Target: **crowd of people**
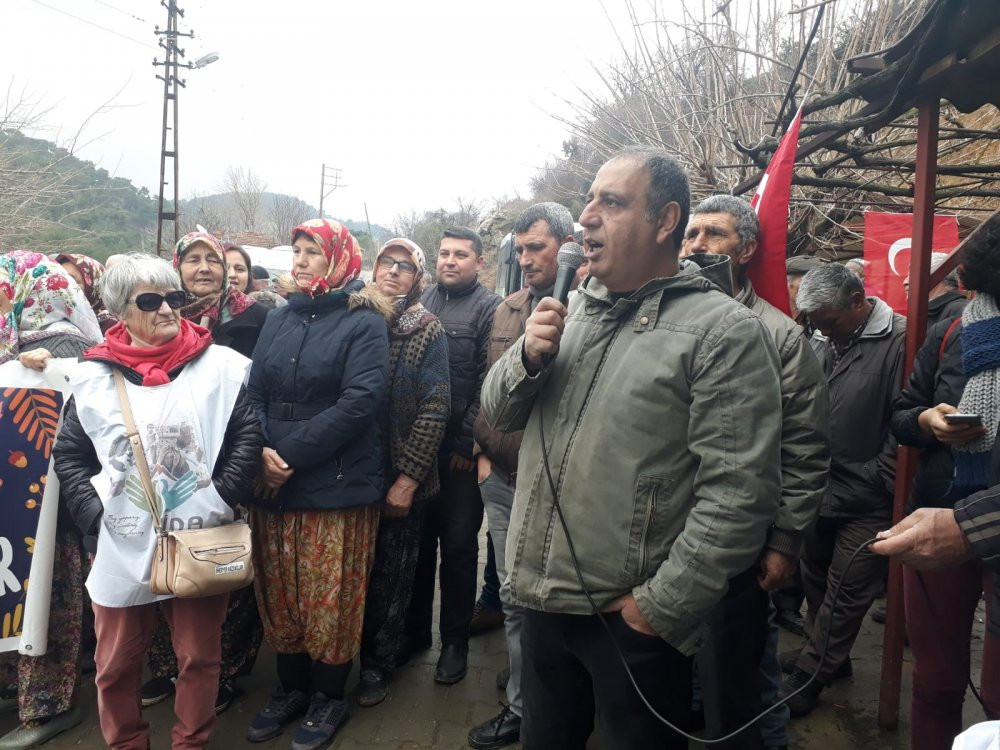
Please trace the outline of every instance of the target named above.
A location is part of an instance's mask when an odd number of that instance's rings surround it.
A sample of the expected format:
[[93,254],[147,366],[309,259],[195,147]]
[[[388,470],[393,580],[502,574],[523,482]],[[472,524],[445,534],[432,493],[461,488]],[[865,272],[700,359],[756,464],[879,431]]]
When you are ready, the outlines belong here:
[[[758,217],[743,199],[719,194],[692,207],[686,174],[674,160],[653,150],[618,153],[598,171],[579,219],[586,258],[567,301],[555,299],[559,247],[578,236],[570,210],[554,202],[530,206],[517,217],[511,233],[525,285],[503,300],[482,284],[483,240],[469,227],[446,229],[432,270],[417,243],[399,236],[379,248],[370,285],[361,280],[362,248],[344,225],[329,219],[309,220],[292,230],[292,273],[260,280],[246,252],[201,231],[179,240],[171,262],[137,252],[109,259],[108,268],[82,255],[0,254],[0,359],[44,371],[52,358],[78,360],[53,457],[60,488],[48,653],[0,660],[0,696],[18,700],[20,725],[0,740],[0,749],[33,747],[82,721],[77,698],[82,673],[95,668],[101,731],[110,748],[148,748],[150,731],[141,709],[174,695],[173,748],[203,748],[265,640],[276,654],[273,691],[246,727],[247,741],[268,742],[294,725],[293,750],[327,748],[349,717],[348,679],[357,660],[360,678],[353,700],[367,710],[385,701],[397,668],[431,645],[435,583],[440,584],[438,684],[454,685],[466,677],[470,637],[492,626],[503,626],[509,665],[496,679],[507,695],[501,711],[469,727],[472,748],[582,749],[596,729],[606,748],[687,748],[686,731],[728,737],[719,748],[787,748],[787,721],[810,714],[827,686],[852,674],[851,650],[865,616],[884,585],[889,553],[904,559],[907,627],[914,660],[911,747],[944,750],[961,730],[974,610],[998,566],[997,499],[1000,476],[1000,248],[971,247],[960,269],[932,291],[933,323],[909,380],[903,383],[905,319],[864,289],[864,268],[799,256],[787,262],[790,317],[757,294],[750,277],[760,242]],[[207,529],[247,519],[252,529],[254,584],[232,592],[192,598],[152,592],[149,569],[157,542],[153,512],[169,530]],[[897,445],[921,449],[907,520],[890,531]],[[982,701],[989,714],[1000,715],[996,664],[999,604],[991,600],[983,660]],[[490,550],[483,592],[477,595],[478,540],[485,516]],[[778,654],[778,625],[804,636],[800,650]],[[131,444],[124,403],[131,403],[140,453]],[[144,451],[155,498],[142,489]]]

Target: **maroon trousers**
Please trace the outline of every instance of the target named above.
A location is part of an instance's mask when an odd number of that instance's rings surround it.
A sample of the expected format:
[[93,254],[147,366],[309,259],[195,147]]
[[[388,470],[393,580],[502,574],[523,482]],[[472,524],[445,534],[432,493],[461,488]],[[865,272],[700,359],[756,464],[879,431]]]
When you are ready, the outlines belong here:
[[159,603],[120,608],[112,608],[94,604],[97,647],[95,655],[99,718],[104,739],[112,750],[146,750],[149,746],[149,724],[142,718],[140,698],[143,658],[151,643],[156,624],[156,606],[161,607],[169,627],[178,664],[175,705],[177,722],[172,731],[172,746],[174,750],[205,747],[216,720],[214,708],[218,688],[221,656],[221,628],[226,612],[229,593],[194,599],[173,598]]
[[[970,644],[973,619],[981,596],[985,590],[987,604],[992,596],[994,574],[975,560],[950,569],[919,572],[904,566],[904,597],[908,635],[914,662],[911,710],[911,750],[950,750],[954,737],[962,731],[962,707],[970,672]],[[1000,715],[1000,639],[987,632],[984,637],[980,694],[993,720]]]

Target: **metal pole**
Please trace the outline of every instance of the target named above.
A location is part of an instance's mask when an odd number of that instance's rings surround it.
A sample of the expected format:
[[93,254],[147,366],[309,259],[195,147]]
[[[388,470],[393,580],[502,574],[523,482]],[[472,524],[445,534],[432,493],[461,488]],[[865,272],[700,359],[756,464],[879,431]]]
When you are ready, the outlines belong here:
[[[927,310],[935,200],[939,113],[940,99],[935,96],[919,102],[914,200],[914,219],[910,268],[910,280],[904,362],[904,384],[909,377],[916,353],[923,344],[926,332]],[[879,702],[878,723],[881,729],[895,730],[898,725],[905,623],[903,605],[902,570],[897,560],[890,561]],[[911,447],[901,447],[898,454],[893,507],[893,524],[902,519],[919,453]]]
[[325,194],[325,185],[326,167],[324,162],[321,167],[321,187],[319,205],[319,218],[323,218],[323,206]]
[[173,19],[172,70],[170,77],[173,83],[173,190],[173,243],[171,247],[171,254],[179,239],[179,222],[180,218],[179,201],[179,133],[178,129],[179,117],[178,111],[179,99],[178,95],[180,82],[179,77],[177,39],[177,24],[176,5],[174,0],[169,0],[171,6],[174,10]]

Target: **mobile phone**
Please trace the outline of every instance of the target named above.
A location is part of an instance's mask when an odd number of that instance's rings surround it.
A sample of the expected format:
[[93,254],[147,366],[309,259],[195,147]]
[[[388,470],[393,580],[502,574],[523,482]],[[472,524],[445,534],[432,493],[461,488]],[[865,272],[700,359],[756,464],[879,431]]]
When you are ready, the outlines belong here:
[[943,415],[944,420],[949,424],[958,425],[982,426],[982,417],[977,414],[952,413]]

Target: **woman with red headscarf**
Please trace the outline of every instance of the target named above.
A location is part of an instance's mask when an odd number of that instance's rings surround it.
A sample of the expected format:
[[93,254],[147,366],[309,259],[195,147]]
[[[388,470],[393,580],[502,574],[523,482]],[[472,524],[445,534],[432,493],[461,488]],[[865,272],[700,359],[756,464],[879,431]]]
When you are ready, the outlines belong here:
[[98,261],[85,255],[76,253],[60,253],[55,259],[63,268],[77,283],[81,288],[93,311],[99,323],[102,333],[112,327],[118,321],[105,308],[100,296],[99,284],[106,270],[104,265]]
[[173,264],[180,274],[183,287],[194,299],[180,311],[183,317],[208,329],[212,334],[213,343],[228,347],[250,358],[270,307],[259,305],[242,291],[231,285],[226,253],[220,241],[208,232],[192,232],[183,236],[177,243],[173,258]]
[[374,556],[380,506],[386,492],[376,417],[388,384],[388,340],[386,319],[394,314],[389,300],[360,281],[361,251],[356,239],[337,221],[311,220],[293,229],[293,268],[287,281],[288,305],[270,312],[254,353],[248,391],[265,432],[262,470],[252,516],[258,602],[266,638],[277,654],[278,687],[248,728],[247,739],[258,743],[278,736],[288,723],[304,715],[292,746],[304,750],[326,746],[348,717],[343,689],[360,646],[366,588]]

